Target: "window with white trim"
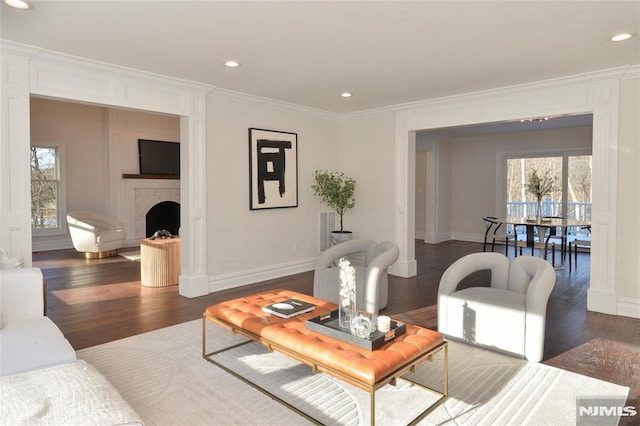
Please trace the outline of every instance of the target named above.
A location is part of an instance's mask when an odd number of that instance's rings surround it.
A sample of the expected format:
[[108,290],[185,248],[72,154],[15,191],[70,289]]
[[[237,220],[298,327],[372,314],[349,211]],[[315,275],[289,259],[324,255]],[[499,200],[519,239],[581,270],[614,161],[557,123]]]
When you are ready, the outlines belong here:
[[[557,153],[526,155],[505,155],[505,198],[507,206],[507,216],[516,217],[529,217],[535,215],[536,205],[535,198],[525,190],[525,185],[533,169],[542,175],[548,172],[551,176],[555,177],[556,183],[554,190],[543,198],[543,216],[557,216],[580,220],[591,221],[592,195],[592,156],[590,152],[561,152]],[[570,229],[569,234],[581,234],[581,230]]]
[[62,219],[63,211],[62,192],[60,151],[58,147],[48,146],[30,146],[31,190],[31,224],[34,234],[56,233],[62,231]]

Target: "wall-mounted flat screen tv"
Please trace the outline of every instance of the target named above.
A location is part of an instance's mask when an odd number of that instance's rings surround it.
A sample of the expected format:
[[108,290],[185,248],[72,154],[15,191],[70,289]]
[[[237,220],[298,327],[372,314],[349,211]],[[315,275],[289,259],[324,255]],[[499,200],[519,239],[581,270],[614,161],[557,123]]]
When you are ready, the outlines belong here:
[[171,175],[180,176],[180,144],[176,142],[172,142],[138,139],[139,157],[140,174]]

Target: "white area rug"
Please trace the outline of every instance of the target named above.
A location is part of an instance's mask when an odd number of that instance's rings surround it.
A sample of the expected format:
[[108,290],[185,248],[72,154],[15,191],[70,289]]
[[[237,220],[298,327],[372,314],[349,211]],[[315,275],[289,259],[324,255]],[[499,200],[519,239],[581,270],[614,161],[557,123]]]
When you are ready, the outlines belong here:
[[[87,361],[103,373],[148,425],[295,425],[310,424],[307,420],[202,358],[202,320],[197,320],[78,351],[78,357]],[[452,341],[449,352],[449,398],[418,424],[425,425],[576,425],[576,396],[613,396],[627,398],[628,388],[536,363],[532,363]],[[279,353],[268,353],[261,345],[251,343],[226,353],[218,359],[233,370],[265,385],[273,392],[324,423],[334,425],[350,425],[369,424],[368,394],[323,374],[312,374],[308,368]],[[385,426],[406,424],[434,397],[402,380],[397,387],[388,386],[376,392],[376,423]],[[442,356],[438,356],[434,363],[424,363],[411,378],[436,388],[441,382]],[[210,323],[207,327],[208,352],[244,340]]]

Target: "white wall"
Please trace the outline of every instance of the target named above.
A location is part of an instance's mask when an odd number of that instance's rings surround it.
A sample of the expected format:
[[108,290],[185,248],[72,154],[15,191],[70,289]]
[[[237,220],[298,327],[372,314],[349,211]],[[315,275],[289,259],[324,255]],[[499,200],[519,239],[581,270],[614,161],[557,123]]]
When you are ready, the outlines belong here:
[[108,135],[107,108],[36,98],[32,98],[30,103],[31,119],[31,145],[54,145],[62,147],[64,163],[60,166],[64,176],[64,181],[66,188],[66,205],[68,211],[81,210],[91,210],[103,213],[108,207],[108,164],[105,160],[108,156]]
[[378,241],[394,241],[393,213],[395,205],[394,192],[395,167],[394,134],[394,116],[390,111],[351,117],[341,120],[340,127],[338,159],[339,169],[356,180],[355,207],[347,211],[344,218],[344,227],[354,233],[354,238],[366,238]]
[[118,159],[118,166],[120,173],[133,174],[139,174],[138,143],[138,139],[147,139],[174,142],[180,142],[180,117],[162,114],[154,114],[149,112],[109,108],[109,129],[110,137],[114,139],[119,146]]
[[454,240],[482,241],[485,227],[481,218],[486,215],[503,216],[504,212],[496,201],[502,199],[503,178],[499,173],[503,154],[520,154],[525,155],[543,152],[556,152],[582,150],[591,150],[592,142],[592,126],[560,129],[468,136],[445,139],[439,143],[451,149],[451,158],[442,158],[438,165],[449,174],[450,186],[441,185],[438,189],[441,194],[451,194],[448,198],[451,212],[451,222],[447,224],[443,223],[438,233],[449,233]]
[[[207,151],[207,204],[208,220],[207,239],[208,249],[207,270],[212,291],[273,277],[275,269],[279,275],[312,269],[318,254],[318,212],[328,210],[311,191],[314,169],[336,169],[339,138],[338,120],[335,115],[265,101],[224,91],[217,90],[208,96],[207,113],[208,132]],[[248,128],[256,128],[297,133],[298,147],[298,208],[249,210],[249,155]]]
[[416,153],[416,170],[415,177],[416,181],[415,210],[415,229],[416,239],[425,240],[427,213],[426,215],[427,189],[427,152],[418,150]]
[[618,255],[616,263],[617,279],[617,288],[619,299],[619,310],[621,314],[640,318],[640,243],[640,227],[638,221],[640,217],[640,120],[640,78],[622,80],[620,102],[620,125],[618,165],[619,169],[618,190],[618,228],[617,251]]
[[[180,127],[178,117],[168,115],[96,106],[86,104],[32,97],[30,101],[30,128],[32,145],[56,145],[62,148],[63,163],[61,169],[65,188],[64,197],[67,212],[85,210],[97,212],[116,218],[126,224],[130,221],[126,216],[127,209],[122,173],[139,174],[137,138],[179,142]],[[63,216],[63,229],[59,235],[33,237],[33,251],[72,248],[66,225],[66,220]],[[137,242],[133,229],[128,229],[126,246]],[[111,173],[115,173],[115,179],[111,179]],[[116,187],[112,189],[112,181]]]
[[[618,175],[637,177],[637,162],[621,160],[618,143],[632,151],[637,143],[637,102],[628,100],[637,93],[638,68],[628,70],[634,80],[621,86],[623,97],[618,99],[618,77],[622,70],[614,70],[605,77],[585,76],[487,92],[397,107],[377,114],[346,117],[343,123],[336,124],[336,117],[263,100],[217,94],[205,98],[211,87],[137,72],[74,58],[69,61],[50,51],[2,44],[2,138],[0,148],[0,224],[0,243],[13,256],[23,255],[29,265],[31,249],[28,204],[28,153],[29,133],[28,94],[34,94],[181,115],[182,141],[188,141],[189,169],[182,181],[188,224],[183,249],[183,273],[180,280],[180,294],[192,297],[205,294],[207,285],[210,290],[256,281],[311,267],[318,250],[304,245],[317,231],[317,213],[324,209],[310,193],[300,196],[300,203],[309,202],[309,207],[248,213],[248,181],[232,181],[228,176],[248,178],[247,127],[262,127],[299,133],[300,189],[310,186],[313,169],[343,167],[367,190],[357,198],[362,211],[353,211],[357,228],[377,232],[381,239],[389,235],[401,246],[402,276],[415,274],[413,246],[415,139],[412,133],[416,130],[503,120],[539,114],[594,112],[594,159],[605,183],[597,192],[598,207],[592,261],[592,282],[588,302],[589,309],[616,314],[617,294],[636,295],[632,286],[637,286],[639,245],[619,244],[617,236],[637,221],[637,205],[626,203],[617,196],[637,196],[637,185],[620,184]],[[208,162],[218,147],[232,150],[228,162],[217,173]],[[617,257],[618,248],[628,248],[632,262],[624,272]],[[627,297],[622,302],[635,314],[640,303],[637,298]],[[147,91],[125,90],[140,82],[145,82]],[[294,233],[302,240],[298,250],[285,248],[295,246]],[[364,149],[361,160],[353,156]],[[311,141],[307,148],[301,142],[306,139]],[[618,130],[625,139],[618,141]],[[391,191],[385,186],[393,180]],[[303,147],[312,151],[302,154]]]

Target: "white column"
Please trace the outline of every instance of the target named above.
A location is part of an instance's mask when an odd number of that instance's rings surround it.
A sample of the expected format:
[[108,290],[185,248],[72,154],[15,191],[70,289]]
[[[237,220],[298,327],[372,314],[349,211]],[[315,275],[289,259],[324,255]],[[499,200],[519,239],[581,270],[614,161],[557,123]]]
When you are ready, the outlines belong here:
[[1,46],[1,102],[0,179],[0,246],[6,250],[10,257],[23,257],[25,266],[32,266],[31,224],[30,219],[31,206],[30,199],[30,165],[29,78],[29,58],[32,51],[24,49],[13,49],[3,42]]

